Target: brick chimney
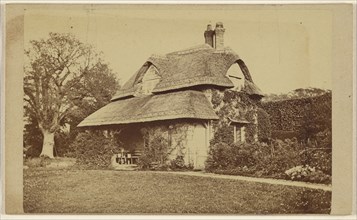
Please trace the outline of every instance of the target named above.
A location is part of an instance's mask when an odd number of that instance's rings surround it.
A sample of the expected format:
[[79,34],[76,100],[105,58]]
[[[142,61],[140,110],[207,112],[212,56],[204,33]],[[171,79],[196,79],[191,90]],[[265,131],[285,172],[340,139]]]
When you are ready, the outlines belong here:
[[205,41],[205,43],[211,46],[212,47],[214,47],[214,35],[215,31],[212,29],[212,25],[210,24],[207,25],[207,29],[204,33]]
[[220,50],[222,50],[224,47],[224,35],[223,37],[225,30],[224,26],[223,28],[223,23],[221,22],[217,22],[216,25],[216,27],[214,31],[215,33],[215,49]]

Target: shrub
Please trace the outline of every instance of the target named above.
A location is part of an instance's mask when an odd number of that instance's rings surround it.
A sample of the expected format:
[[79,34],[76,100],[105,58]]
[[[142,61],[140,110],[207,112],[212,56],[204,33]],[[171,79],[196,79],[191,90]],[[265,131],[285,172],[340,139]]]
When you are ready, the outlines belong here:
[[28,123],[25,123],[24,127],[23,138],[23,142],[24,152],[27,158],[39,157],[40,154],[42,149],[43,141],[43,135],[40,129],[39,129],[37,121],[32,117],[28,117]]
[[313,168],[307,165],[305,166],[301,165],[292,168],[284,172],[291,180],[301,180],[305,178],[309,173],[314,172],[315,172],[315,168]]
[[169,155],[171,151],[170,150],[168,140],[162,134],[158,129],[152,128],[146,128],[141,131],[144,135],[145,144],[143,151],[140,157],[138,162],[138,166],[142,169],[165,169],[169,166],[168,161]]
[[320,147],[327,148],[332,148],[332,131],[331,129],[327,129],[325,130],[320,132],[316,134],[315,138],[314,138]]
[[314,172],[309,173],[305,180],[302,181],[304,181],[316,183],[325,183],[323,184],[331,183],[332,179],[330,175],[326,174],[319,170]]
[[317,151],[313,151],[308,154],[309,157],[307,163],[312,166],[317,168],[317,169],[322,171],[322,172],[327,174],[330,175],[332,174],[332,153],[321,150],[315,150]]
[[284,140],[289,139],[295,138],[299,136],[299,132],[295,131],[287,131],[279,130],[275,130],[271,132],[271,138],[274,139]]
[[301,164],[313,166],[316,171],[309,173],[309,176],[300,180],[314,182],[328,182],[330,177],[329,168],[331,168],[331,155],[321,152],[312,153],[311,151],[306,151],[305,146],[301,145],[296,138],[292,140],[288,139],[284,141],[278,140],[272,140],[269,144],[257,142],[255,143],[236,143],[234,144],[218,143],[211,145],[209,155],[206,161],[206,171],[215,173],[239,175],[245,175],[259,177],[286,178],[286,171]]
[[24,164],[29,167],[45,167],[51,163],[51,160],[54,160],[47,157],[38,157],[34,158],[29,158],[24,160]]
[[193,165],[191,164],[186,165],[184,160],[183,156],[178,156],[173,160],[171,160],[170,169],[175,170],[191,170],[193,169]]
[[231,152],[231,148],[230,145],[227,144],[223,142],[224,143],[217,143],[213,145],[210,149],[210,151],[208,157],[206,161],[205,167],[207,171],[213,171],[216,169],[228,168],[230,157],[232,156],[230,150]]
[[109,166],[111,162],[111,158],[115,153],[119,152],[119,148],[114,138],[105,136],[102,131],[98,130],[99,131],[91,131],[83,132],[78,134],[75,140],[70,146],[70,153],[67,154],[67,156],[76,158],[78,163],[86,167],[97,168],[105,168]]
[[230,161],[230,166],[238,167],[242,167],[246,166],[247,167],[251,167],[255,166],[257,162],[255,156],[256,146],[257,145],[253,144],[236,143],[231,145],[230,158],[229,163]]
[[26,158],[34,158],[39,157],[39,156],[41,152],[41,150],[42,150],[40,145],[36,145],[31,146],[27,146],[29,147],[24,149],[24,153],[26,156]]
[[210,144],[213,145],[221,143],[232,144],[234,140],[233,132],[233,128],[226,123],[221,123],[220,125],[216,125],[216,128],[213,139],[211,140]]
[[257,162],[255,156],[255,149],[254,144],[245,144],[241,143],[231,144],[222,143],[220,144],[216,144],[211,147],[209,155],[206,161],[206,167],[205,167],[207,171],[215,171],[220,170],[221,174],[225,170],[230,170],[227,172],[240,173],[251,173],[255,171]]
[[185,163],[183,157],[184,156],[178,156],[173,160],[171,160],[171,168],[174,169],[181,169],[185,168]]
[[288,179],[299,181],[304,181],[318,183],[328,183],[332,180],[331,179],[330,175],[325,174],[321,171],[317,171],[315,167],[312,167],[308,165],[302,165],[291,168],[284,173],[286,174]]
[[267,147],[266,152],[262,156],[260,166],[265,166],[265,171],[266,169],[265,175],[275,175],[278,177],[282,177],[285,170],[289,168],[297,165],[301,163],[302,158],[300,153],[302,148],[298,143],[296,139],[292,140],[287,139],[286,141],[276,140],[272,141]]
[[74,140],[75,138],[69,133],[61,131],[55,133],[54,141],[54,145],[55,155],[59,157],[63,157],[70,149],[70,145]]

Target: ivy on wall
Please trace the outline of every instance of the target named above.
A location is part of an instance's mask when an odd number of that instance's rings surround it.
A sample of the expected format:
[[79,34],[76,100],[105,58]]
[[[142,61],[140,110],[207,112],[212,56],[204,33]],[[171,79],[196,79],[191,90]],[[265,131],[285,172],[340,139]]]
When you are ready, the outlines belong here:
[[189,126],[187,123],[171,123],[173,124],[165,123],[157,124],[153,123],[152,125],[145,127],[141,129],[144,139],[144,147],[141,157],[140,155],[139,166],[144,169],[162,169],[173,168],[171,169],[185,168],[188,163],[184,161],[185,149],[187,138]]
[[[262,113],[263,110],[259,110],[259,101],[250,98],[248,94],[239,91],[231,90],[220,91],[218,90],[212,90],[212,103],[213,107],[220,119],[217,121],[213,122],[213,128],[215,132],[214,136],[210,144],[221,143],[225,143],[229,144],[233,143],[234,139],[233,134],[233,128],[229,122],[229,118],[242,118],[246,119],[250,123],[246,125],[246,142],[252,142],[256,141],[255,136],[261,133],[265,139],[269,138],[269,132],[260,131],[258,129],[269,130],[269,122],[267,122],[268,118],[267,114]],[[260,119],[264,120],[262,126],[259,126]],[[255,123],[256,117],[258,117],[258,123]]]

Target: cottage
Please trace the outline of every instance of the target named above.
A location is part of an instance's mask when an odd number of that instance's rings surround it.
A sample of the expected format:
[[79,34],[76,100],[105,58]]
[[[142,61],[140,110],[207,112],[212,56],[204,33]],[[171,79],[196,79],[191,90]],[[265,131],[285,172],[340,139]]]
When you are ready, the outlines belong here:
[[[183,159],[185,164],[189,164],[198,169],[203,169],[208,154],[210,141],[214,136],[217,124],[225,122],[231,125],[235,141],[245,141],[246,132],[245,127],[249,124],[257,124],[256,116],[251,122],[244,117],[247,108],[255,108],[244,104],[238,97],[232,104],[236,107],[244,106],[242,111],[237,111],[228,117],[218,113],[222,106],[214,102],[214,96],[221,95],[228,90],[244,94],[250,99],[258,102],[264,95],[254,83],[247,67],[237,54],[228,47],[224,47],[224,37],[225,29],[222,23],[218,22],[214,30],[210,24],[204,32],[205,44],[164,55],[152,55],[120,89],[114,96],[109,104],[90,115],[77,126],[91,128],[119,129],[122,143],[126,151],[131,152],[143,150],[148,142],[157,136],[161,136],[170,149],[169,159],[173,160],[179,156]],[[257,139],[257,129],[252,129],[253,135]]]

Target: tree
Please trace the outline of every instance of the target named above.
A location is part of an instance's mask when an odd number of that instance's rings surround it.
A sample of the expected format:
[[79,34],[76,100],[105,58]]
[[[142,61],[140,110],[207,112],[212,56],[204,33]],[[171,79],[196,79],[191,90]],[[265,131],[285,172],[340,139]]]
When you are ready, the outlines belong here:
[[24,102],[25,114],[39,129],[43,137],[43,143],[42,150],[40,155],[53,158],[54,136],[66,122],[74,124],[102,106],[109,102],[112,95],[118,88],[118,83],[113,72],[94,50],[91,46],[83,43],[70,34],[66,34],[50,33],[48,39],[34,40],[30,42],[30,48],[24,52],[28,59],[28,63],[25,67],[24,86]]
[[291,91],[287,93],[274,94],[270,94],[266,95],[263,99],[263,102],[279,101],[291,99],[307,98],[319,96],[323,95],[327,93],[331,93],[331,90],[325,89],[315,88],[309,87],[307,88],[299,88]]

